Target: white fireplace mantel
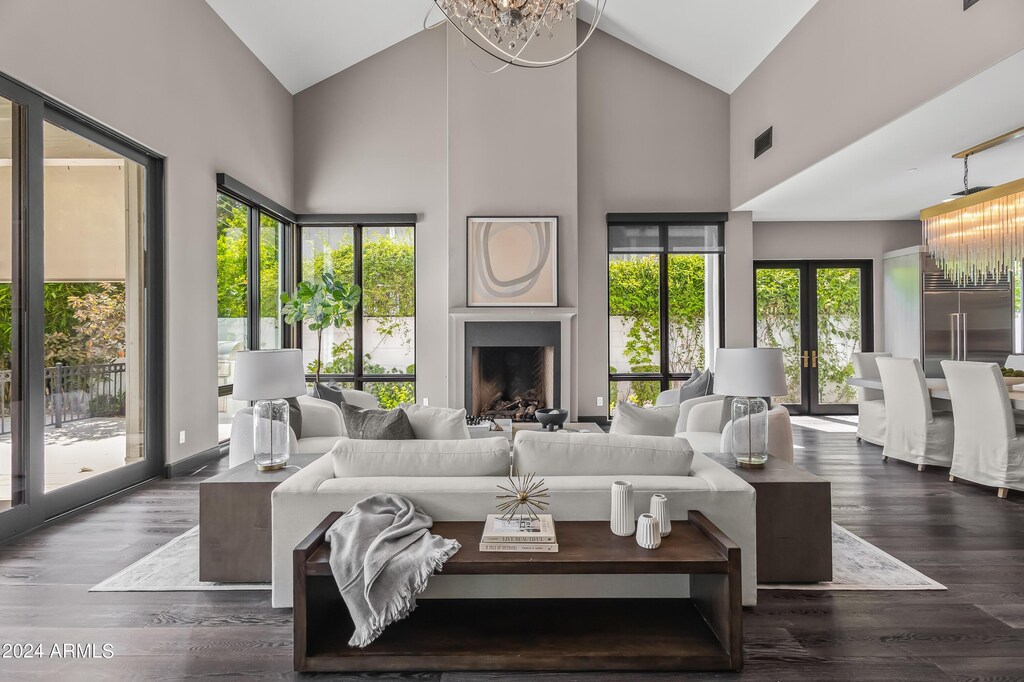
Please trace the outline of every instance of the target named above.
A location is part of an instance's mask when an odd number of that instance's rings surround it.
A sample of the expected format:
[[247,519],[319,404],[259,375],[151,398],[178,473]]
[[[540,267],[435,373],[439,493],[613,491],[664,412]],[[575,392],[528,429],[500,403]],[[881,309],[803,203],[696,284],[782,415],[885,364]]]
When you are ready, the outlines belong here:
[[465,326],[467,322],[549,322],[554,321],[560,323],[560,363],[562,375],[560,382],[560,404],[570,411],[570,420],[576,419],[575,406],[571,404],[573,381],[575,374],[572,338],[572,322],[577,314],[577,308],[553,307],[505,308],[452,308],[449,312],[449,337],[451,341],[449,351],[449,406],[462,407],[465,403]]

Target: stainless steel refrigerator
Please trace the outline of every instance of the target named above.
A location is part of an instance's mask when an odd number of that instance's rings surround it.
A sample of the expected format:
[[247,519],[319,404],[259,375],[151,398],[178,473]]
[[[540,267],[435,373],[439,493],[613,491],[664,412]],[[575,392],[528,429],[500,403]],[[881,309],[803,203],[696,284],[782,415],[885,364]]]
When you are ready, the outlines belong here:
[[944,277],[931,259],[926,257],[923,267],[923,340],[924,370],[927,377],[942,377],[941,360],[960,360],[1004,363],[1008,354],[1013,352],[1013,288],[1011,278],[1005,277],[975,285],[958,287]]

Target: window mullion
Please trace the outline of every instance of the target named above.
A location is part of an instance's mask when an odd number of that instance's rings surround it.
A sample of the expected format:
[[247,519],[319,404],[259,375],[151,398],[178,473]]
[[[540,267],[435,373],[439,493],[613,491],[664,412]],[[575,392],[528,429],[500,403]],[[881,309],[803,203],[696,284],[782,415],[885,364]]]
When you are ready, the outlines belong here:
[[[363,306],[364,294],[360,296],[356,306],[353,318],[353,342],[355,386],[356,390],[362,390],[364,377],[363,346]],[[363,259],[363,225],[353,225],[353,275],[354,283],[362,289],[363,283],[362,263]]]

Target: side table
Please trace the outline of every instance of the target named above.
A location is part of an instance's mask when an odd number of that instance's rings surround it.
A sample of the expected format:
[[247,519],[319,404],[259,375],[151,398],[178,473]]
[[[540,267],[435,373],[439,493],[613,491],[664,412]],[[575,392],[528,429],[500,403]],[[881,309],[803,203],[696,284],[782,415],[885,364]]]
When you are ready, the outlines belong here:
[[205,581],[233,583],[258,583],[271,581],[271,492],[283,481],[322,455],[312,454],[291,456],[288,468],[267,472],[258,472],[253,461],[244,462],[199,484],[200,508],[200,580]]
[[732,454],[716,453],[707,455],[748,482],[756,491],[757,578],[759,583],[803,583],[831,581],[833,576],[832,555],[831,485],[829,481],[771,455],[763,469],[746,469],[737,466]]

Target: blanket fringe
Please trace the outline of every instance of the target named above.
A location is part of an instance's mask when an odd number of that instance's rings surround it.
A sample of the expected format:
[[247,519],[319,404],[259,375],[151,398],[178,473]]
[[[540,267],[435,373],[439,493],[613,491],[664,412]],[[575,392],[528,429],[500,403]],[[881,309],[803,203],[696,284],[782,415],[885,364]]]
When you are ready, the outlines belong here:
[[353,647],[364,648],[377,639],[388,625],[405,618],[416,609],[416,597],[426,589],[430,577],[436,572],[441,572],[445,563],[462,547],[457,540],[446,540],[445,546],[432,553],[416,575],[412,585],[394,597],[386,606],[383,612],[376,615],[370,624],[355,631],[348,644]]

